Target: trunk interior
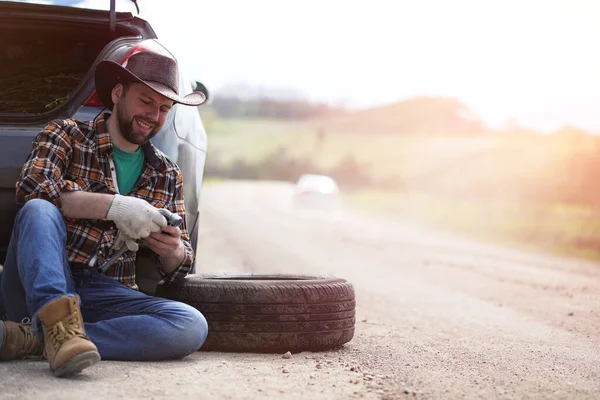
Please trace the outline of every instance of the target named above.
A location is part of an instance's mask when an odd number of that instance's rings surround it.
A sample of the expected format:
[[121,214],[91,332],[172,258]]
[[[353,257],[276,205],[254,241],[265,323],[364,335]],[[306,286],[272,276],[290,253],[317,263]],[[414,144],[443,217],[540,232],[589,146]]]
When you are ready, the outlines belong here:
[[0,113],[16,113],[39,114],[48,112],[62,104],[79,84],[93,64],[98,55],[106,45],[117,37],[126,36],[136,36],[137,34],[117,26],[115,36],[110,35],[108,26],[96,26],[79,22],[75,23],[34,20],[28,21],[13,17],[8,21],[0,18]]

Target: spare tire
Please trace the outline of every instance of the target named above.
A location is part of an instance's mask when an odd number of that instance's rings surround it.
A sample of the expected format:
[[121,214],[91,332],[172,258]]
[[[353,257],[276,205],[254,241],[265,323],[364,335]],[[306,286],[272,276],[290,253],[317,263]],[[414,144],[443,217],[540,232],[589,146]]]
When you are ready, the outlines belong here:
[[340,278],[297,275],[230,274],[220,275],[191,274],[178,283],[158,287],[155,295],[187,303],[196,308],[206,317],[209,327],[208,337],[201,350],[215,351],[268,352],[296,352],[308,350],[316,351],[337,348],[351,340],[354,334],[355,320],[355,297],[353,285]]

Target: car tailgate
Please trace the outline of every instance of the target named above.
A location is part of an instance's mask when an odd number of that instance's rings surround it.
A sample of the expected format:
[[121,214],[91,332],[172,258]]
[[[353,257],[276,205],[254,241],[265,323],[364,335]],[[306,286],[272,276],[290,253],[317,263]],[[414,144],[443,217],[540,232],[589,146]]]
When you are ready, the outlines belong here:
[[[2,18],[8,20],[14,19],[30,21],[38,20],[43,22],[52,21],[68,23],[79,22],[91,24],[105,25],[108,29],[110,21],[110,12],[102,10],[95,10],[83,8],[40,4],[22,3],[0,1],[0,9]],[[134,21],[134,16],[128,12],[115,12],[115,19],[117,25],[134,27],[138,30],[143,27],[144,32],[139,32],[147,36],[156,37],[156,35],[150,26],[146,24],[141,25]]]

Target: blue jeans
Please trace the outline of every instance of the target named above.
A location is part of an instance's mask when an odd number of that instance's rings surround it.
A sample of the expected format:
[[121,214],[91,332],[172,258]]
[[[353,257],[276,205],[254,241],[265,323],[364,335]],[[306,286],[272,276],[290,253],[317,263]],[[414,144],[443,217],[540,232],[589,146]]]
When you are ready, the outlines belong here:
[[27,202],[17,215],[0,283],[0,300],[7,319],[20,322],[25,318],[31,318],[37,337],[43,342],[43,334],[37,314],[45,305],[62,296],[79,296],[81,310],[87,335],[97,347],[102,359],[145,361],[181,358],[198,350],[205,341],[208,330],[206,319],[197,309],[180,302],[149,296],[125,286],[104,274],[91,270],[71,269],[66,257],[66,230],[63,218],[58,208],[48,201],[35,199]]

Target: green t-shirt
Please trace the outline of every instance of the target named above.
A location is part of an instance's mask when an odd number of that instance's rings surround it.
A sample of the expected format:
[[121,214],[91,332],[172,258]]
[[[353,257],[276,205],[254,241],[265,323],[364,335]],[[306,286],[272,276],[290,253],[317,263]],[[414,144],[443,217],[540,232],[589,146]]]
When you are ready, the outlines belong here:
[[140,175],[143,169],[144,163],[144,155],[140,146],[136,152],[126,152],[113,145],[113,153],[116,169],[119,192],[124,195],[132,190]]

